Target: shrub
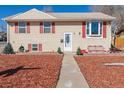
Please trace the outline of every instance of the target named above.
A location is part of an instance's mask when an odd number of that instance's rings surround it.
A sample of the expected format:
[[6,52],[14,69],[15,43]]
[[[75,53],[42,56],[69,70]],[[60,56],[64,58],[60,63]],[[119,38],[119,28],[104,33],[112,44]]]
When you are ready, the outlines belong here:
[[8,42],[3,51],[4,54],[14,54],[15,53],[11,44],[9,43]]
[[78,47],[76,53],[78,55],[82,55],[80,47]]
[[25,49],[24,46],[21,45],[19,48],[19,52],[24,52]]
[[60,55],[61,54],[64,52],[62,52],[60,46],[57,51]]

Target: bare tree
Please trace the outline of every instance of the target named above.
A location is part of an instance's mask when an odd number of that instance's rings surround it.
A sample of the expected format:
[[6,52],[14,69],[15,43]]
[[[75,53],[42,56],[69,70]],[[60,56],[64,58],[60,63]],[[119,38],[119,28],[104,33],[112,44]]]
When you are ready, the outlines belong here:
[[120,31],[124,31],[124,6],[115,5],[117,6],[111,5],[101,5],[103,6],[98,5],[96,6],[92,6],[93,11],[100,12],[102,12],[109,15],[116,17],[116,18],[112,23],[112,35],[114,38],[114,43],[115,45],[116,34],[120,32]]
[[112,31],[115,30],[113,31],[118,31],[124,29],[124,15],[123,17],[124,13],[124,6],[115,5],[117,6],[111,5],[105,5],[101,6],[100,5],[96,6],[92,6],[93,11],[102,12],[109,15],[116,17],[116,21],[115,19],[112,23]]

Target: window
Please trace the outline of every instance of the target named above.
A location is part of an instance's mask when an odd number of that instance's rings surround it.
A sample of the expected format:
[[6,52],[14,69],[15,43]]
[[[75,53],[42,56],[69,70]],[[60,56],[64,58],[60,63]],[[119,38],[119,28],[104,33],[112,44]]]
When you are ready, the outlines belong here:
[[91,34],[94,35],[98,35],[99,31],[99,25],[98,24],[100,23],[96,22],[92,22],[91,25]]
[[50,33],[51,31],[51,23],[49,22],[44,22],[44,33]]
[[38,49],[38,45],[36,44],[32,44],[32,51],[37,51]]
[[98,21],[94,22],[87,22],[86,30],[87,32],[87,36],[91,37],[94,36],[101,36],[102,34],[102,22],[96,22]]
[[19,33],[26,33],[26,22],[19,22]]

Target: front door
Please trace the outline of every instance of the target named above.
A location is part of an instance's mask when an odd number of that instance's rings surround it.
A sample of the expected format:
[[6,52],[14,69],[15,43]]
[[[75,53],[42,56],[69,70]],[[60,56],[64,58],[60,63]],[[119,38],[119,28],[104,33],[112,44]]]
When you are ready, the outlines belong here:
[[64,51],[72,51],[72,33],[71,33],[67,32],[69,33],[64,33]]

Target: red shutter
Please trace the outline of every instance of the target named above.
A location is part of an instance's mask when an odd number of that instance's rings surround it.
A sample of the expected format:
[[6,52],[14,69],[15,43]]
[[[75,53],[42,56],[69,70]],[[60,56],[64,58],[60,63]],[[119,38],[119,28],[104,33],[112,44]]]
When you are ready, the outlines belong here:
[[106,22],[103,22],[103,38],[106,38]]
[[27,22],[27,33],[30,33],[30,22]]
[[18,22],[15,22],[15,33],[18,33]]
[[43,33],[43,22],[40,22],[40,33]]
[[28,50],[31,51],[32,49],[31,44],[28,44]]
[[42,51],[42,44],[39,44],[39,51]]
[[82,38],[86,38],[86,22],[82,22]]
[[52,33],[55,33],[55,23],[53,21],[52,26]]

